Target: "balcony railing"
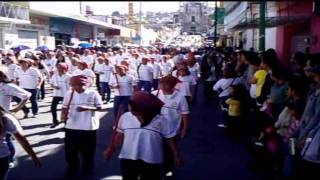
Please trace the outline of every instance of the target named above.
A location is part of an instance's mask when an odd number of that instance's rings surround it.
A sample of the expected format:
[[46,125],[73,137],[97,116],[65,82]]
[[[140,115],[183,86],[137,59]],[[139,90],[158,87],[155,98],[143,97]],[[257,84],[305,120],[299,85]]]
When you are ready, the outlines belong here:
[[3,18],[7,18],[11,19],[20,20],[28,21],[30,20],[29,15],[29,9],[26,7],[25,7],[10,3],[11,2],[0,2],[0,17]]

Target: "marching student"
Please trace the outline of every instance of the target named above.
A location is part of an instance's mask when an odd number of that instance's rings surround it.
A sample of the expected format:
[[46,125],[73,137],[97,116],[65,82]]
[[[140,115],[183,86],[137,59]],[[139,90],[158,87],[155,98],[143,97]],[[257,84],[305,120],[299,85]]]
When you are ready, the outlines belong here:
[[[23,89],[13,83],[10,83],[8,76],[2,71],[0,69],[0,105],[5,111],[9,111],[15,113],[17,112],[24,106],[31,96],[31,93],[30,93]],[[7,134],[6,139],[7,144],[9,148],[10,154],[9,160],[11,168],[12,167],[14,166],[14,162],[15,148],[12,142],[10,134]],[[18,98],[21,100],[20,101],[15,107],[11,109],[11,104],[12,98]]]
[[80,60],[86,63],[88,67],[86,68],[91,69],[92,69],[94,62],[94,58],[89,49],[85,49],[84,52],[84,53],[80,58]]
[[164,55],[163,57],[160,66],[161,64],[162,74],[163,76],[167,76],[167,75],[171,74],[172,68],[173,70],[174,65],[171,61],[167,55]]
[[193,100],[194,96],[193,96],[195,91],[196,81],[190,73],[190,72],[187,67],[183,67],[179,69],[178,70],[177,72],[178,78],[181,82],[178,86],[179,91],[182,95],[186,97],[188,104],[190,105]]
[[[189,126],[189,107],[186,98],[175,88],[178,83],[180,83],[179,79],[170,75],[161,78],[159,84],[159,90],[151,92],[156,95],[160,100],[164,102],[164,106],[162,107],[161,114],[168,119],[168,126],[170,126],[170,129],[174,130],[174,136],[176,140],[178,137],[183,138],[186,136]],[[165,173],[173,172],[174,164],[173,157],[169,147],[167,144],[164,144],[164,169]]]
[[149,58],[145,56],[145,57],[142,58],[142,62],[141,63],[137,68],[138,77],[139,81],[139,89],[141,90],[143,87],[144,91],[151,92],[152,87],[153,75],[153,68],[148,64]]
[[91,69],[90,70],[88,64],[86,62],[79,60],[81,61],[77,61],[78,70],[77,68],[72,74],[72,76],[83,75],[89,78],[89,87],[93,87],[92,86],[94,83],[95,78],[95,74]]
[[167,144],[168,142],[174,155],[174,159],[177,165],[182,165],[182,160],[173,137],[174,137],[173,130],[168,125],[168,120],[160,114],[162,106],[165,104],[154,95],[144,91],[138,91],[129,100],[129,112],[122,114],[116,128],[117,133],[115,136],[115,143],[111,143],[104,153],[105,159],[110,159],[116,147],[122,142],[121,150],[119,156],[120,159],[122,176],[124,180],[140,179],[141,180],[158,180],[162,179],[161,174],[161,166],[163,162],[163,138],[165,138]]
[[151,65],[153,69],[153,81],[152,86],[153,84],[153,90],[157,90],[158,88],[159,80],[162,75],[161,72],[161,68],[159,64],[158,63],[157,61],[156,63],[156,59],[152,57],[151,60]]
[[18,64],[17,66],[17,61],[15,56],[13,55],[7,55],[7,58],[6,56],[5,60],[8,70],[7,75],[10,82],[13,82],[15,79],[14,74],[17,68],[19,68]]
[[62,102],[64,97],[67,93],[69,89],[69,84],[71,76],[68,72],[67,74],[68,69],[68,65],[65,63],[58,63],[57,66],[57,72],[53,74],[50,81],[53,88],[53,97],[51,105],[51,110],[53,121],[52,120],[53,124],[49,127],[52,128],[56,127],[59,123],[59,122],[57,119],[57,107],[60,102]]
[[41,163],[37,156],[30,145],[28,141],[22,134],[22,128],[17,119],[13,116],[1,106],[0,107],[0,140],[1,138],[0,145],[0,179],[4,179],[3,180],[7,179],[7,177],[9,166],[10,151],[8,146],[4,139],[7,133],[13,134],[15,138],[31,158],[33,162],[36,167],[40,167]]
[[[33,60],[28,58],[25,58],[20,60],[21,68],[18,68],[15,74],[16,76],[16,81],[20,87],[24,89],[32,94],[30,98],[33,116],[35,118],[38,113],[38,104],[37,100],[38,88],[39,90],[43,80],[43,78],[41,72],[37,69],[33,67],[32,68]],[[29,109],[25,106],[23,107],[24,115],[25,113],[24,118],[28,118]]]
[[[105,99],[108,103],[110,100],[111,91],[110,89],[109,84],[111,73],[113,72],[113,68],[110,64],[109,66],[109,61],[107,58],[99,57],[98,56],[98,60],[99,64],[96,64],[95,68],[96,74],[97,72],[100,76],[100,88],[101,92],[100,93],[102,97],[102,100],[105,101]],[[107,98],[106,100],[105,95],[107,92]],[[101,63],[103,64],[100,64]]]
[[96,132],[99,127],[99,119],[96,115],[95,111],[100,111],[102,108],[102,102],[101,97],[97,91],[87,88],[90,81],[89,78],[83,75],[77,75],[70,78],[70,84],[73,90],[68,92],[65,96],[63,102],[63,106],[61,114],[61,120],[66,123],[65,128],[65,155],[68,166],[67,175],[73,176],[76,172],[79,167],[79,162],[80,160],[78,156],[80,152],[82,158],[82,163],[84,170],[84,175],[91,175],[93,171],[94,167],[94,157],[96,145]]
[[116,73],[111,76],[109,84],[111,87],[115,89],[114,106],[114,117],[116,117],[118,112],[121,105],[123,105],[125,111],[129,110],[128,109],[128,102],[133,93],[137,88],[136,85],[137,85],[135,81],[134,82],[134,77],[128,74],[127,72],[128,70],[126,66],[122,65],[115,67]]

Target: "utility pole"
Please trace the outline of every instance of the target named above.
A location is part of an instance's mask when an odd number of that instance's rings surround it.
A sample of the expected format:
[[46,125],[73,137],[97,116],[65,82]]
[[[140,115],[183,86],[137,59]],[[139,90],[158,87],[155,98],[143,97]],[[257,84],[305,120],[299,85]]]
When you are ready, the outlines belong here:
[[260,2],[259,10],[260,14],[259,29],[259,51],[264,51],[265,49],[265,25],[266,27],[265,22],[265,12],[266,2],[262,0]]
[[218,5],[217,1],[215,1],[215,15],[214,30],[214,46],[217,47],[217,27],[218,15],[218,11],[217,13],[218,9],[217,5]]

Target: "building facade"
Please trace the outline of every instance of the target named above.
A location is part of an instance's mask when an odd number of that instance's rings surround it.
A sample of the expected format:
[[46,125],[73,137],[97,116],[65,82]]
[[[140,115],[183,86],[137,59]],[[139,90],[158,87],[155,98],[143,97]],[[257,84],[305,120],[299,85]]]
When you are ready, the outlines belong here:
[[[200,2],[187,2],[180,5],[179,16],[179,22],[175,22],[181,24],[181,33],[186,32],[190,34],[198,34],[207,33],[208,29],[209,29],[210,23],[207,10],[208,10],[207,4]],[[174,20],[177,21],[177,19]]]

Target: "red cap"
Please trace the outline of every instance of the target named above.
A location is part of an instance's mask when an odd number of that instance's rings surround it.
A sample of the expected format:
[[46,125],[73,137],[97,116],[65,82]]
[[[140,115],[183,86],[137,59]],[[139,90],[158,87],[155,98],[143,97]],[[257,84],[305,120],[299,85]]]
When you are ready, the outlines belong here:
[[166,75],[168,76],[163,77],[160,79],[160,83],[166,84],[172,87],[172,88],[176,86],[176,84],[180,83],[181,81],[177,78],[171,75]]
[[84,68],[88,68],[89,67],[87,63],[83,61],[78,61],[78,63],[84,66],[86,67]]
[[74,76],[70,78],[70,84],[73,85],[85,85],[89,84],[89,78],[83,75],[76,75],[78,76]]
[[156,108],[160,108],[165,104],[161,100],[154,95],[145,91],[136,91],[133,96],[131,96],[130,100],[134,102],[137,106],[138,109],[142,111],[144,110],[148,110]]
[[68,70],[68,64],[66,63],[58,63],[58,66],[65,70]]

